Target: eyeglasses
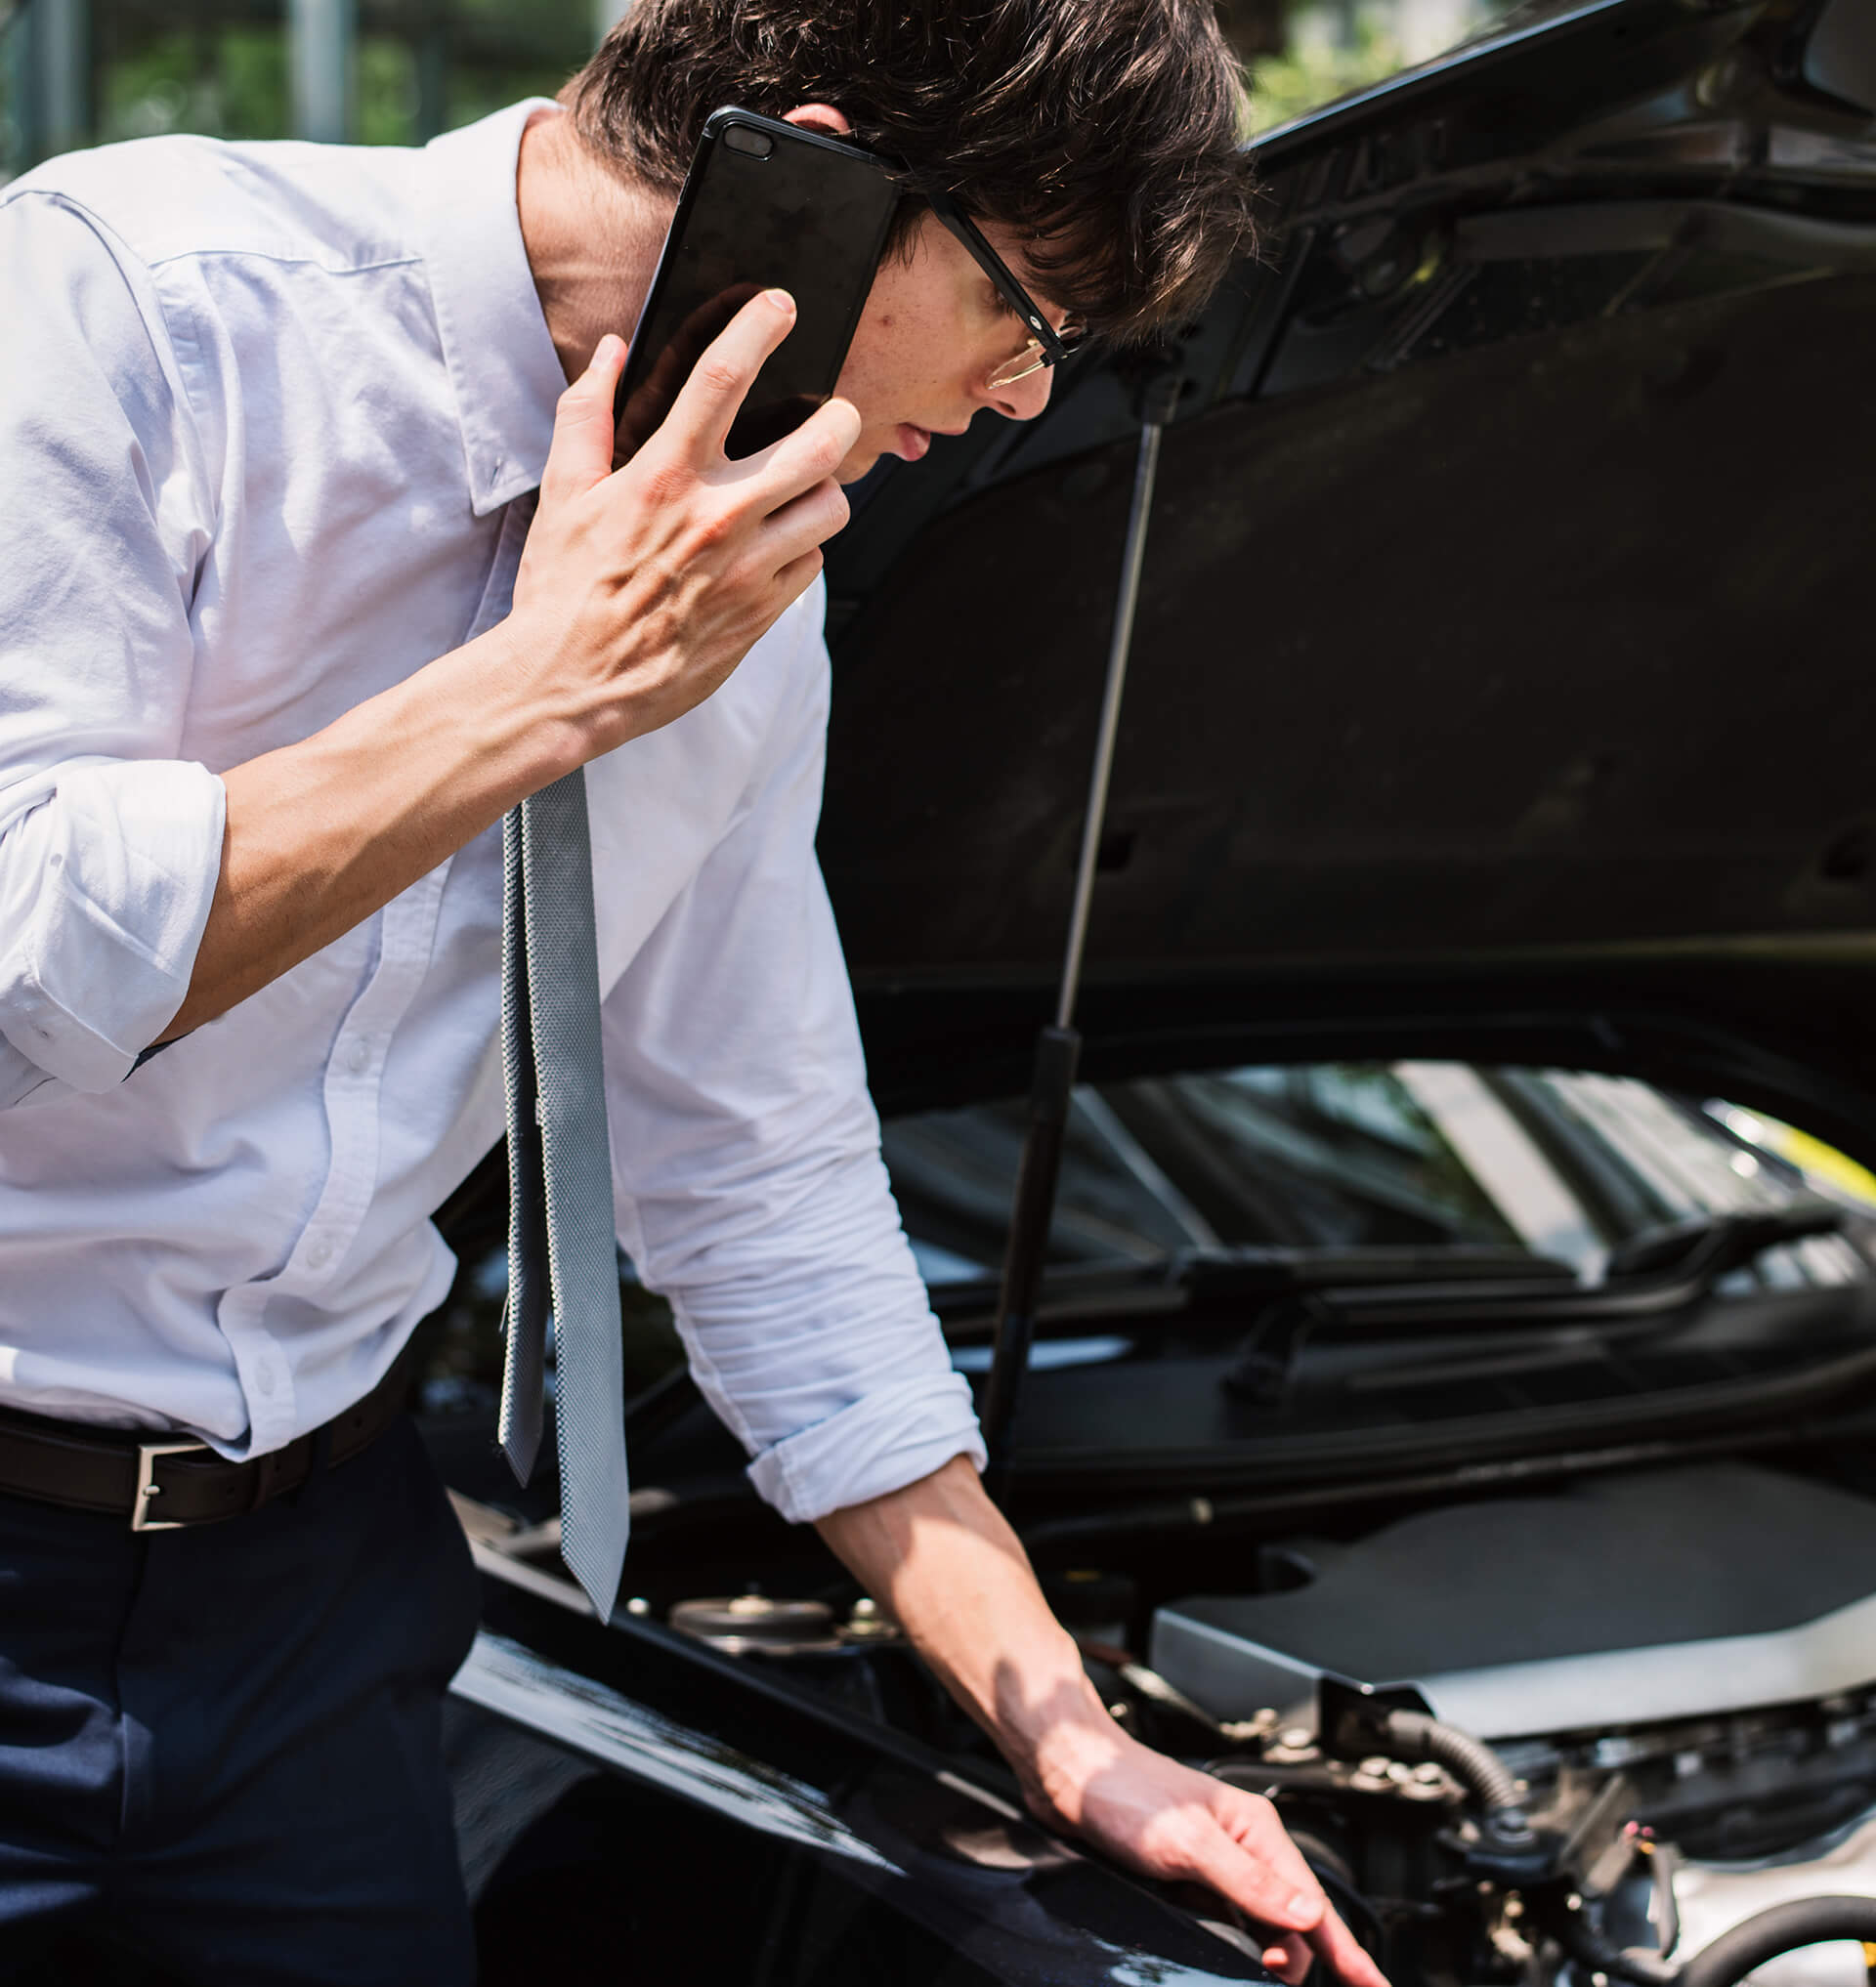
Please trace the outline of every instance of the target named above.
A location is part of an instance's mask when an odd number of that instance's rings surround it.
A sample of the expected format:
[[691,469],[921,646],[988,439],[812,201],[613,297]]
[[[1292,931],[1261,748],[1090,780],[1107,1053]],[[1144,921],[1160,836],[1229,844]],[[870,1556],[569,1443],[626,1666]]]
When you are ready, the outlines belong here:
[[1035,301],[960,207],[947,192],[919,190],[937,219],[967,251],[1005,301],[1032,333],[1019,352],[994,368],[985,384],[993,390],[1001,390],[1058,362],[1083,342],[1087,330],[1079,318],[1068,317],[1060,327],[1051,326]]
[[[985,383],[992,390],[1003,389],[1062,360],[1087,339],[1087,325],[1071,315],[1060,327],[1051,326],[1031,295],[951,194],[914,182],[902,162],[887,155],[870,154],[880,169],[899,180],[906,192],[924,201],[944,228],[963,246],[1000,295],[1031,332],[1019,351],[993,368]],[[855,150],[867,149],[854,143]]]

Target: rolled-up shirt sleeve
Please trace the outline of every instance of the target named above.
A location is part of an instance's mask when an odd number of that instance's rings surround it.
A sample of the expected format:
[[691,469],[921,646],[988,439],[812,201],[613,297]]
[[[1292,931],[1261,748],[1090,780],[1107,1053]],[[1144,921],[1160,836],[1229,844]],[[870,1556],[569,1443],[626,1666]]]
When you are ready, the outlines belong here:
[[967,1383],[955,1372],[911,1254],[883,1167],[844,961],[813,848],[825,753],[827,664],[818,640],[819,687],[797,735],[606,1002],[605,1025],[620,1237],[648,1283],[671,1301],[699,1387],[749,1453],[755,1489],[789,1520],[810,1520],[910,1484],[960,1454],[985,1460]]
[[192,596],[210,539],[212,508],[181,366],[151,276],[84,209],[53,193],[18,188],[0,210],[0,1108],[119,1082],[183,1002],[220,870],[225,798],[218,777],[177,756],[192,674]]

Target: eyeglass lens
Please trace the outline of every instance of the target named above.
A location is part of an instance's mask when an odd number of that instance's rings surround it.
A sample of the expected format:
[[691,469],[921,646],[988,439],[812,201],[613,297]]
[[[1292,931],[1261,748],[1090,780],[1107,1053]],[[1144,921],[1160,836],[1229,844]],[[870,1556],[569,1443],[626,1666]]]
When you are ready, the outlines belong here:
[[[1055,362],[1055,357],[1037,339],[1031,337],[1013,357],[998,365],[989,375],[986,383],[993,390],[1011,385]],[[1070,318],[1059,328],[1058,339],[1064,357],[1073,352],[1086,336],[1078,320]]]
[[1039,341],[1030,339],[1016,355],[996,366],[988,377],[987,384],[993,391],[1015,384],[1048,365],[1048,357]]

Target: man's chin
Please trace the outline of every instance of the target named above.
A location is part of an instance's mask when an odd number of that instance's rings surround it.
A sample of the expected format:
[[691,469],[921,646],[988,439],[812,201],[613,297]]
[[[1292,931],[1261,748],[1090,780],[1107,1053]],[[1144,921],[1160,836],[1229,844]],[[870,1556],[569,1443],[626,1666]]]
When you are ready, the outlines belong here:
[[844,458],[835,471],[835,479],[841,486],[849,486],[860,481],[875,466],[885,451],[882,447],[863,442]]

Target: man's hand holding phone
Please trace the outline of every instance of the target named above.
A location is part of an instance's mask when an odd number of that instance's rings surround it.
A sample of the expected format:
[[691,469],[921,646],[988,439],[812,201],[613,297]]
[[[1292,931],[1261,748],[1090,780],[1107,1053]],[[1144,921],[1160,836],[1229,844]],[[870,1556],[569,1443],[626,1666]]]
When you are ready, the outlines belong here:
[[573,728],[579,763],[673,721],[718,689],[754,643],[821,572],[821,544],[845,525],[849,509],[834,473],[859,437],[860,417],[850,402],[831,399],[784,438],[751,456],[729,459],[724,443],[760,367],[792,327],[795,308],[785,292],[768,289],[750,300],[705,349],[663,420],[631,459],[615,471],[615,392],[626,357],[623,341],[609,334],[560,400],[537,509],[518,573],[507,628],[528,680],[515,686],[546,722]]

